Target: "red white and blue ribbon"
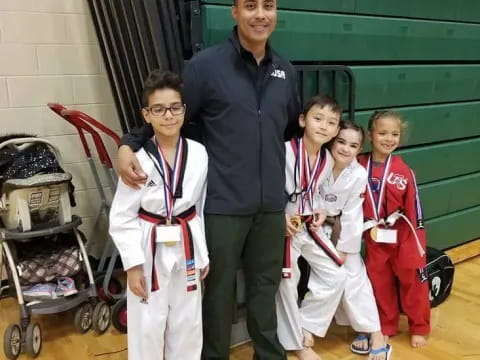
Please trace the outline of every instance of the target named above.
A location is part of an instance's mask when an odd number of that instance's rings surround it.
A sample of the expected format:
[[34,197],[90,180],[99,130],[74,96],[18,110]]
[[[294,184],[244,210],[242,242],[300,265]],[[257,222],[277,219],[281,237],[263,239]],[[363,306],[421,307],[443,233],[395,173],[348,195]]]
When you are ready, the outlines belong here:
[[[367,163],[368,181],[367,191],[368,197],[371,203],[374,214],[375,220],[380,221],[380,215],[381,207],[384,202],[385,198],[386,186],[386,179],[389,173],[391,162],[391,155],[389,155],[385,163],[384,171],[380,180],[380,189],[379,194],[376,199],[374,195],[375,190],[371,180],[372,174],[372,167],[373,165],[372,156],[370,155]],[[388,214],[383,214],[386,216]]]
[[158,148],[160,161],[159,165],[161,170],[163,174],[164,186],[163,185],[166,211],[166,217],[170,222],[171,220],[174,208],[175,199],[175,195],[181,179],[182,163],[184,150],[183,147],[183,142],[180,136],[177,142],[174,162],[173,167],[171,170],[160,146],[156,138],[155,137],[155,142]]
[[298,210],[299,214],[306,214],[307,206],[307,201],[310,208],[308,212],[309,213],[313,212],[314,208],[314,195],[318,185],[318,181],[326,162],[325,150],[321,149],[317,152],[313,167],[311,167],[307,151],[302,138],[300,138],[295,145],[297,146],[292,146],[296,158],[296,162],[295,166],[297,167],[296,171],[299,175],[299,181],[302,192],[300,195],[300,201]]

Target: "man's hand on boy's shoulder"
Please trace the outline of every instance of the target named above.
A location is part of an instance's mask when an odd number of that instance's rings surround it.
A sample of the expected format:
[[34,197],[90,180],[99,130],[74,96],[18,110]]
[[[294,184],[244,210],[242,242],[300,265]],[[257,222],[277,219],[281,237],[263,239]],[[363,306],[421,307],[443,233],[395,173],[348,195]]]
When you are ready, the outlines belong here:
[[125,145],[121,145],[118,151],[118,171],[119,175],[124,183],[128,186],[134,189],[139,189],[141,185],[145,183],[147,178],[146,174],[143,171],[137,158],[134,153],[129,146]]

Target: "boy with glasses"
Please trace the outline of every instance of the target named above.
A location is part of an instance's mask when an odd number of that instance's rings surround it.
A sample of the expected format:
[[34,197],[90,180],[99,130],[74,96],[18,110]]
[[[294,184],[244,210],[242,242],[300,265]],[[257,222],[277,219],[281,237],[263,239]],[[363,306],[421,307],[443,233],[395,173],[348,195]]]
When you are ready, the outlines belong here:
[[143,94],[144,107],[141,111],[146,122],[152,125],[154,134],[135,155],[147,176],[147,180],[138,191],[128,187],[123,181],[119,182],[110,213],[110,234],[120,253],[128,282],[127,298],[128,312],[128,359],[133,360],[156,360],[165,358],[169,360],[200,359],[202,346],[202,318],[200,281],[206,277],[209,269],[209,261],[203,227],[203,204],[205,196],[208,161],[207,154],[202,144],[180,137],[180,129],[184,121],[185,106],[181,96],[182,83],[180,77],[174,73],[153,71],[145,82]]

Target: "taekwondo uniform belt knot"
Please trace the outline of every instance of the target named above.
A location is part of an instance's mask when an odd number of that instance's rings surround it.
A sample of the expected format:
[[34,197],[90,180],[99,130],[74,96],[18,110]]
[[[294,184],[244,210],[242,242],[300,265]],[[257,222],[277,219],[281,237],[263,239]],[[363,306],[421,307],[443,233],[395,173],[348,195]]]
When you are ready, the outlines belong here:
[[159,288],[157,274],[155,266],[155,257],[157,248],[156,235],[156,226],[161,225],[180,225],[183,237],[183,241],[186,263],[187,291],[192,291],[197,290],[196,279],[196,273],[194,255],[194,251],[193,238],[190,227],[188,222],[194,218],[197,215],[195,206],[194,206],[181,213],[171,218],[170,221],[164,216],[150,212],[142,208],[139,211],[139,218],[153,224],[151,231],[150,240],[152,252],[152,292],[157,291]]
[[399,209],[385,218],[382,218],[378,220],[374,219],[367,219],[364,223],[363,230],[364,232],[372,228],[377,226],[384,227],[390,227],[394,225],[399,218],[402,218],[408,225],[413,234],[416,241],[417,248],[421,257],[425,256],[425,251],[422,246],[414,227],[410,221],[407,216],[405,216]]
[[[304,226],[305,230],[308,234],[321,249],[339,266],[343,266],[343,261],[321,238],[321,237],[316,234],[316,232],[310,229],[310,225],[314,219],[314,215],[302,215],[297,218],[301,221],[300,225],[300,229]],[[283,262],[282,275],[283,278],[291,278],[291,256],[290,252],[291,246],[291,237],[286,235],[285,239],[284,258]],[[340,216],[338,216],[338,223],[337,227],[340,226],[340,230],[338,230],[338,236],[339,236],[341,229],[340,220]],[[338,242],[338,237],[336,239]]]
[[334,246],[336,246],[340,237],[341,229],[342,231],[341,220],[341,212],[340,214],[333,216],[327,216],[325,222],[326,225],[330,225],[332,228],[330,239]]

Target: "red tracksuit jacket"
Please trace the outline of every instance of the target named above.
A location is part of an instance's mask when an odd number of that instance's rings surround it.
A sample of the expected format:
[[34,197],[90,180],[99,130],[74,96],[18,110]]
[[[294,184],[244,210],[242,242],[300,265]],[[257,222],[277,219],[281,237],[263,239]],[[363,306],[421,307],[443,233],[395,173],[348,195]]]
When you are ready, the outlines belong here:
[[[391,157],[390,166],[388,173],[383,174],[385,165],[379,166],[372,166],[370,177],[381,180],[382,176],[384,175],[384,181],[386,181],[383,200],[379,210],[379,217],[384,219],[399,209],[409,220],[414,228],[424,252],[426,248],[426,237],[421,205],[419,200],[418,191],[413,171],[406,165],[400,156],[396,155]],[[396,265],[400,268],[421,268],[425,267],[426,261],[426,256],[421,256],[415,236],[409,226],[402,217],[396,221],[392,228],[397,230],[397,244],[380,244],[373,241],[368,230],[364,233],[367,253],[371,251],[385,252],[386,257],[393,251],[398,251],[396,257]],[[375,218],[374,206],[370,200],[368,194],[366,194],[363,208],[365,221],[366,220]],[[359,155],[358,161],[366,168],[370,154]],[[378,191],[374,195],[378,200]]]

